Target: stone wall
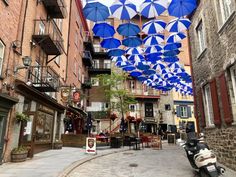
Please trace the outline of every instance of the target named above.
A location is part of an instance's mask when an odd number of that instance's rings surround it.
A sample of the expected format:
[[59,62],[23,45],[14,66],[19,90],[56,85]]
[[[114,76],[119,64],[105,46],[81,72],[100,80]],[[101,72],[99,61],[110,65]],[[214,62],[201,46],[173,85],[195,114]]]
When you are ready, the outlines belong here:
[[217,156],[218,162],[222,163],[228,167],[234,170],[236,170],[236,126],[231,126],[233,127],[217,129],[210,130],[206,130],[206,140],[210,148],[215,152]]

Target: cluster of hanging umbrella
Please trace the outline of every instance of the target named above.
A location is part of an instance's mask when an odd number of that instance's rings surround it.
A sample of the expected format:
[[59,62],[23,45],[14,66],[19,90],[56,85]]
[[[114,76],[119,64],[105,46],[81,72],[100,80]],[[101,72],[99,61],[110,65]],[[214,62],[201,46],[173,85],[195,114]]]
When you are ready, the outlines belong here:
[[[131,2],[127,0],[116,0],[109,8],[99,2],[93,1],[86,4],[83,10],[86,18],[95,22],[93,29],[94,35],[102,38],[101,47],[102,47],[108,50],[108,54],[116,66],[127,72],[141,82],[150,87],[164,91],[168,91],[175,88],[175,90],[185,94],[192,94],[191,76],[186,72],[179,62],[178,54],[181,52],[181,41],[186,38],[185,31],[191,26],[191,21],[185,17],[191,13],[196,7],[196,0],[173,0],[169,1],[165,0],[145,0],[140,7],[140,13],[147,18],[152,18],[151,20],[143,24],[141,29],[137,24],[130,22],[133,17],[137,15],[137,7]],[[121,20],[126,20],[127,22],[119,25],[117,29],[105,22],[105,21],[110,15]],[[168,11],[169,15],[176,17],[168,23],[164,21],[155,18],[166,11]],[[113,37],[116,32],[117,32],[125,38],[121,41]],[[137,36],[141,31],[148,36],[142,40]],[[165,36],[165,31],[169,32],[170,36]]]

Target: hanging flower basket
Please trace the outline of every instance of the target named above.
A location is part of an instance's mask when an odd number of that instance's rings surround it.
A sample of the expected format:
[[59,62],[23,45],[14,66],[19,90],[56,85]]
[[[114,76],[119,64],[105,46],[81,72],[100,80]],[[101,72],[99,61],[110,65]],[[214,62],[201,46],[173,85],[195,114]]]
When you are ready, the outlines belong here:
[[116,114],[114,113],[113,112],[110,116],[110,118],[113,122],[116,118],[118,118]]
[[129,122],[133,122],[135,119],[135,117],[131,116],[127,116],[127,118],[126,118]]
[[142,122],[142,119],[141,118],[137,118],[136,121],[137,125],[138,124]]
[[25,123],[30,120],[29,116],[23,113],[21,113],[17,112],[16,115],[16,119],[17,123],[23,122],[24,123]]

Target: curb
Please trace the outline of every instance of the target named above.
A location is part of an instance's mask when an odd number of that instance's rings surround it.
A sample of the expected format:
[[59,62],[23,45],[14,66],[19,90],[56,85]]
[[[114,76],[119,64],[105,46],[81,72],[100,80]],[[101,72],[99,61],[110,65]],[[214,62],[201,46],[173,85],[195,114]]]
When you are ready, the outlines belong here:
[[87,157],[78,161],[73,162],[73,163],[64,169],[63,172],[62,172],[56,177],[68,177],[66,176],[70,173],[76,168],[85,163],[98,158],[109,155],[121,152],[129,151],[129,149],[123,149],[121,150],[116,150],[112,152],[105,153],[100,155],[95,155],[91,157]]

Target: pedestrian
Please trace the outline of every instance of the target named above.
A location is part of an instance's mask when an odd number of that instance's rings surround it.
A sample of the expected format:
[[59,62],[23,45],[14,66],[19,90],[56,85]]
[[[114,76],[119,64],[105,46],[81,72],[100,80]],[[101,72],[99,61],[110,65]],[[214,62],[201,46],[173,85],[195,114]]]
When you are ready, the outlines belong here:
[[164,133],[161,127],[160,125],[158,129],[158,134],[161,138],[162,140],[163,138]]

